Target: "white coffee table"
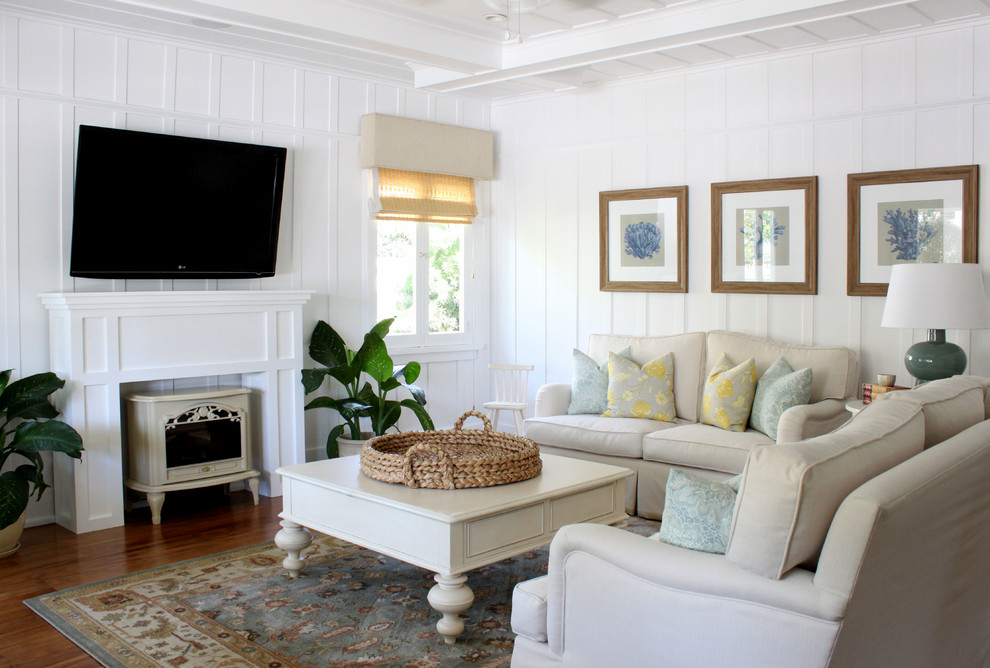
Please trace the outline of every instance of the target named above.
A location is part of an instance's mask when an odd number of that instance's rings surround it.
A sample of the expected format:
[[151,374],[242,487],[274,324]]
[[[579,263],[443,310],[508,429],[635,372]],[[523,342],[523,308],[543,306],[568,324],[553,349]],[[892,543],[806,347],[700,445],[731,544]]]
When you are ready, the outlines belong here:
[[578,522],[615,523],[627,518],[624,508],[626,478],[634,474],[630,469],[544,454],[542,474],[530,480],[492,487],[457,490],[412,489],[402,485],[379,482],[361,474],[358,455],[279,468],[283,486],[282,529],[275,535],[275,545],[288,553],[283,564],[291,577],[298,577],[305,563],[299,554],[313,541],[309,529],[339,538],[435,572],[436,585],[429,592],[428,601],[442,616],[436,628],[449,644],[465,629],[458,615],[469,608],[474,598],[463,573],[548,544],[561,526]]

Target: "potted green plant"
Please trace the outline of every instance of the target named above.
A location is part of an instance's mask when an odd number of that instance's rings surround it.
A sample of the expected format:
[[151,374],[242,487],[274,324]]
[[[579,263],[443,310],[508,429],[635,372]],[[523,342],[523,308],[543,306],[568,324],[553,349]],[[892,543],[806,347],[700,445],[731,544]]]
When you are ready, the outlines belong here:
[[[346,433],[352,440],[359,441],[384,434],[389,429],[395,427],[404,407],[415,414],[424,430],[431,430],[435,427],[425,408],[427,402],[424,390],[413,384],[421,372],[421,365],[416,362],[395,366],[384,341],[394,320],[390,318],[377,323],[364,337],[361,347],[356,351],[348,347],[341,336],[323,320],[318,322],[313,332],[309,348],[309,356],[324,367],[302,370],[302,382],[307,395],[319,389],[327,377],[333,378],[343,386],[345,397],[340,399],[327,396],[319,396],[307,403],[305,409],[328,408],[337,412],[344,422],[332,428],[326,442],[327,457],[334,458],[339,455],[338,440]],[[401,387],[407,388],[412,397],[399,401],[388,398],[389,394]],[[371,428],[370,432],[361,432],[361,418],[368,419]]]
[[51,402],[50,395],[64,386],[64,381],[51,372],[32,375],[10,383],[12,369],[0,373],[0,470],[12,455],[18,455],[28,462],[0,474],[0,556],[6,556],[16,551],[23,528],[27,505],[32,495],[36,495],[38,500],[49,486],[43,479],[44,462],[41,453],[45,451],[61,452],[79,460],[83,449],[81,436],[69,425],[54,418],[60,413]]

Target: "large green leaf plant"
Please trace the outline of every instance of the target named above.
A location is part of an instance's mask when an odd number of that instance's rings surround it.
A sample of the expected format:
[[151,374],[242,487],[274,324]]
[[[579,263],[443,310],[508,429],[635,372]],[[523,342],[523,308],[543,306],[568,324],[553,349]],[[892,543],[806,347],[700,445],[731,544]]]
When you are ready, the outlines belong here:
[[45,451],[61,452],[79,460],[83,449],[81,436],[69,425],[54,419],[59,413],[48,397],[64,386],[64,381],[51,372],[36,374],[10,383],[12,370],[0,371],[0,470],[12,455],[18,455],[28,462],[0,474],[0,530],[15,522],[25,510],[32,495],[36,495],[38,500],[49,486],[43,479],[44,464],[41,453]]
[[[306,404],[305,409],[328,408],[339,414],[344,423],[332,428],[327,438],[326,447],[328,458],[338,457],[337,438],[347,432],[350,439],[361,440],[361,418],[367,419],[375,436],[383,435],[391,428],[395,428],[404,407],[415,414],[424,430],[431,430],[435,427],[425,408],[427,402],[424,390],[413,384],[420,375],[421,365],[417,362],[396,366],[389,354],[384,340],[395,318],[389,318],[377,323],[364,337],[361,347],[356,351],[349,348],[339,334],[324,321],[319,321],[313,332],[309,348],[309,356],[324,367],[302,369],[302,384],[307,395],[318,390],[328,377],[337,381],[344,389],[344,398],[318,396]],[[388,395],[403,386],[412,397],[401,400],[388,399]]]

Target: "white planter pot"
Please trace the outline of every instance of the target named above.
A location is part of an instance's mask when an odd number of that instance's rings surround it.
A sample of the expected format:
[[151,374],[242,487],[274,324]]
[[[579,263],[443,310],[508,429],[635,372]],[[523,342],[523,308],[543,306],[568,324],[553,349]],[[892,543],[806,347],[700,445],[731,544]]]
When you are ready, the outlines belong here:
[[362,432],[361,435],[364,438],[356,440],[348,438],[338,437],[337,439],[339,455],[341,457],[359,455],[364,444],[374,436],[371,432]]
[[20,540],[24,527],[26,515],[26,510],[14,523],[0,531],[0,558],[6,557],[14,554],[20,547]]

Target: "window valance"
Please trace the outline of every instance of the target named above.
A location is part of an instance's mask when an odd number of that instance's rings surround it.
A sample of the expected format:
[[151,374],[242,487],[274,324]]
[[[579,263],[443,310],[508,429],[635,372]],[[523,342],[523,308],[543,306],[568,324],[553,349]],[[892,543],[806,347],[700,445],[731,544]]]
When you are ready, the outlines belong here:
[[442,174],[449,174],[484,180],[492,179],[494,175],[493,136],[491,132],[466,127],[380,114],[368,114],[361,118],[360,160],[362,168],[385,168]]

